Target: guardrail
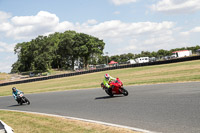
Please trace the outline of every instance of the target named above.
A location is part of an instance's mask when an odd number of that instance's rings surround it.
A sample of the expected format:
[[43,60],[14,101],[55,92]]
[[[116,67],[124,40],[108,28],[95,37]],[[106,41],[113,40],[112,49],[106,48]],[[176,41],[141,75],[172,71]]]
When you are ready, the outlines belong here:
[[2,121],[0,119],[0,133],[14,133],[12,128],[6,124]]
[[141,67],[146,66],[157,65],[173,63],[188,61],[195,60],[199,60],[200,58],[200,56],[192,56],[190,57],[179,58],[168,60],[160,61],[144,63],[134,64],[125,65],[121,66],[110,67],[98,69],[91,70],[72,73],[62,74],[49,76],[37,78],[28,79],[24,80],[8,82],[4,83],[1,83],[0,86],[4,86],[16,84],[20,84],[24,83],[33,82],[39,81],[52,79],[66,77],[74,76],[79,75],[91,73],[103,71],[118,69],[128,68],[135,67]]

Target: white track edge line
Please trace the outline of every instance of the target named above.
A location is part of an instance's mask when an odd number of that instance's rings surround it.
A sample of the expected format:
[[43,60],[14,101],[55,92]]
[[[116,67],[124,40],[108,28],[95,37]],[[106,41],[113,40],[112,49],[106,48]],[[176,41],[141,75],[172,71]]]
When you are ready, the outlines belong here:
[[132,127],[128,126],[121,125],[109,123],[105,122],[92,120],[79,118],[66,116],[52,114],[44,113],[37,112],[27,111],[16,110],[4,109],[0,109],[0,110],[7,111],[11,111],[20,112],[27,113],[38,114],[42,115],[51,116],[63,118],[74,120],[77,120],[85,122],[93,123],[109,126],[123,128],[135,131],[146,133],[159,133],[157,132],[151,131],[143,129],[137,128]]

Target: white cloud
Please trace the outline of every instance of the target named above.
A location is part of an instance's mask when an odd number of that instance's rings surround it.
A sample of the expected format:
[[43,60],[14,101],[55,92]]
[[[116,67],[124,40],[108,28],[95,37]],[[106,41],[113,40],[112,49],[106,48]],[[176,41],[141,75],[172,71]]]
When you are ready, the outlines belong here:
[[93,19],[89,19],[91,20],[86,20],[88,21],[82,24],[78,23],[77,23],[73,26],[75,27],[88,27],[94,25],[98,23],[97,20]]
[[56,31],[59,32],[63,32],[67,30],[68,29],[73,29],[74,25],[73,23],[66,21],[59,23],[56,25],[54,30],[51,31],[54,32]]
[[150,34],[156,33],[160,31],[163,31],[168,32],[165,30],[171,29],[174,25],[174,23],[165,21],[160,23],[151,22],[147,22],[129,23],[125,23],[118,20],[113,20],[109,21],[103,22],[93,26],[76,28],[76,30],[77,30],[81,32],[88,32],[86,33],[94,34],[99,37],[104,38],[121,38],[129,36],[134,36],[146,34]]
[[129,50],[133,51],[136,51],[138,47],[137,46],[139,43],[137,39],[132,39],[129,41],[129,45],[123,49],[121,50],[126,51],[131,51]]
[[114,14],[116,15],[120,14],[120,11],[115,11]]
[[9,18],[11,17],[11,14],[4,12],[0,11],[0,32],[2,32],[10,30],[12,26],[9,22]]
[[[177,47],[181,47],[184,43],[184,38],[177,38],[178,34],[182,29],[177,29],[176,24],[170,21],[156,22],[149,22],[151,21],[143,22],[129,22],[129,23],[118,20],[112,20],[103,22],[99,22],[94,19],[88,20],[83,23],[76,23],[65,21],[60,22],[58,17],[54,14],[48,12],[42,11],[33,16],[17,16],[13,17],[2,23],[0,21],[0,25],[4,25],[4,28],[1,29],[0,32],[12,39],[18,39],[21,41],[33,39],[39,35],[47,35],[51,33],[58,32],[63,32],[67,30],[74,30],[77,32],[81,32],[92,35],[104,40],[106,44],[106,50],[111,54],[121,54],[130,52],[134,53],[138,53],[142,51],[156,51],[160,49],[169,49]],[[0,41],[0,52],[13,52],[14,44],[7,44]],[[196,27],[191,30],[186,32],[189,34],[193,32],[200,32],[200,27]]]
[[82,24],[69,22],[67,21],[59,22],[59,18],[54,14],[48,13],[50,12],[40,11],[39,13],[34,16],[16,16],[12,18],[11,19],[11,23],[6,23],[6,24],[8,28],[5,28],[4,30],[7,36],[16,39],[32,39],[38,36],[39,35],[47,35],[51,33],[58,32],[63,32],[67,30],[74,30],[78,32],[82,32],[93,35],[105,40],[109,40],[113,42],[123,42],[123,40],[129,40],[135,38],[139,36],[140,37],[146,34],[156,34],[161,32],[169,32],[172,27],[175,26],[173,22],[164,21],[160,23],[152,22],[125,23],[118,20],[112,20],[99,23],[95,20],[93,19],[89,20]]
[[9,13],[5,13],[7,12],[0,11],[0,22],[4,22],[8,20],[11,16],[11,14]]
[[44,11],[40,11],[36,16],[16,16],[11,19],[11,23],[10,24],[12,28],[7,30],[6,35],[9,37],[11,37],[18,40],[22,39],[33,38],[39,35],[42,35],[48,32],[55,32],[55,30],[59,29],[62,27],[66,27],[67,22],[63,23],[59,23],[59,18],[54,14]]
[[11,69],[12,64],[17,60],[17,56],[15,55],[14,54],[14,50],[15,44],[8,44],[4,42],[0,42],[0,72],[4,72],[9,73]]
[[200,33],[200,26],[198,27],[196,27],[188,31],[182,32],[181,31],[181,35],[189,35],[193,33]]
[[9,31],[12,27],[12,25],[11,24],[7,22],[2,22],[4,23],[0,23],[0,32],[5,31]]
[[0,72],[4,72],[9,73],[11,71],[12,67],[11,67],[13,63],[12,61],[7,61],[6,59],[12,59],[13,61],[13,57],[15,61],[16,59],[16,57],[6,56],[8,57],[5,57],[5,60],[0,60],[0,64],[1,68],[0,66]]
[[112,20],[98,23],[97,21],[93,19],[89,20],[82,24],[69,22],[67,21],[59,22],[59,18],[54,14],[48,12],[41,11],[37,15],[33,16],[23,16],[13,17],[11,20],[11,26],[12,28],[7,31],[7,35],[16,39],[30,39],[34,38],[39,35],[47,35],[51,33],[58,32],[63,32],[67,30],[74,30],[78,32],[81,32],[95,36],[96,36],[103,40],[110,45],[121,46],[119,45],[124,44],[125,50],[127,47],[132,49],[136,47],[140,49],[134,49],[136,50],[141,50],[147,48],[153,49],[152,45],[158,44],[162,46],[165,42],[164,37],[172,39],[169,40],[173,40],[171,36],[173,28],[175,24],[169,21],[164,21],[159,23],[153,22],[148,22],[126,23],[119,20]]
[[12,21],[15,26],[19,26],[23,25],[21,26],[32,25],[36,25],[40,24],[41,26],[41,24],[51,26],[57,24],[59,22],[59,18],[54,14],[44,11],[40,11],[36,16],[17,16],[12,18]]
[[[7,23],[8,27],[3,30],[8,37],[16,39],[25,39],[29,40],[34,38],[40,35],[47,35],[51,33],[58,32],[63,32],[67,30],[74,30],[78,32],[82,32],[88,34],[98,37],[106,42],[107,47],[114,47],[122,52],[122,48],[125,52],[128,50],[135,50],[131,52],[141,51],[145,49],[148,50],[154,50],[158,48],[158,44],[161,47],[166,47],[166,41],[172,43],[174,39],[172,35],[174,31],[175,27],[175,23],[170,21],[156,22],[139,22],[129,23],[123,22],[119,20],[113,20],[102,22],[98,22],[94,19],[89,20],[82,24],[78,23],[74,23],[67,21],[60,22],[58,17],[54,14],[48,13],[50,12],[41,11],[34,16],[16,16],[11,19],[10,23]],[[5,46],[7,44],[1,45],[1,50],[7,50]]]
[[116,5],[128,4],[134,2],[138,1],[136,0],[111,0],[111,2],[112,2]]
[[161,12],[174,13],[189,13],[194,12],[200,10],[200,0],[161,0],[159,1],[155,4],[151,6],[151,9],[155,11]]
[[80,29],[83,27],[88,27],[94,25],[98,23],[95,19],[88,20],[86,23],[80,24],[74,24],[70,22],[66,21],[62,22],[59,22],[59,18],[54,14],[44,11],[40,11],[39,13],[34,16],[16,16],[11,19],[11,23],[0,23],[0,27],[2,25],[4,25],[4,28],[0,30],[5,31],[5,33],[7,36],[15,39],[18,40],[25,39],[23,40],[30,39],[37,37],[39,35],[47,35],[51,33],[58,32],[63,32],[67,30],[73,30]]
[[0,42],[0,52],[13,52],[14,50],[15,44],[7,44],[3,42]]
[[91,19],[87,21],[87,24],[92,25],[99,23],[96,21],[98,20],[92,19]]
[[196,27],[192,29],[191,32],[200,32],[200,27]]
[[125,23],[119,20],[110,20],[112,21],[108,21],[100,23],[99,23],[93,26],[84,26],[79,25],[79,27],[74,27],[75,31],[82,32],[96,36],[104,40],[108,46],[109,47],[115,47],[115,48],[118,53],[118,54],[130,52],[139,52],[145,50],[151,51],[160,49],[161,48],[168,48],[173,47],[169,44],[174,44],[174,39],[173,35],[175,23],[168,21],[164,21],[159,23],[153,22],[147,22],[129,23]]
[[176,41],[174,36],[172,35],[171,30],[174,30],[172,29],[168,29],[168,31],[166,32],[163,30],[158,31],[160,32],[144,35],[139,35],[135,37],[131,37],[134,39],[127,41],[128,46],[126,46],[122,49],[118,51],[120,52],[121,51],[123,53],[133,52],[134,53],[138,53],[142,51],[156,51],[160,49],[169,49],[173,48],[173,45],[178,45],[178,43]]

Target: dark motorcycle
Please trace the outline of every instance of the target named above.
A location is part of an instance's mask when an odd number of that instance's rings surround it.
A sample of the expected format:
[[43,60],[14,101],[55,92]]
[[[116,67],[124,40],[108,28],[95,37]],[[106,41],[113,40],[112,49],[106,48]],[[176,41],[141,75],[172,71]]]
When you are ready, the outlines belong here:
[[18,92],[17,97],[18,104],[23,105],[21,104],[25,104],[29,105],[30,103],[30,101],[25,97],[23,92]]

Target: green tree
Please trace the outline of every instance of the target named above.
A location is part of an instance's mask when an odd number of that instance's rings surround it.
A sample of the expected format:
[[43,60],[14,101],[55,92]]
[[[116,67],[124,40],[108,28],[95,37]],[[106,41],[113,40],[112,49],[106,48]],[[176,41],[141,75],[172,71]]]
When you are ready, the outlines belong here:
[[134,59],[135,55],[131,53],[129,53],[125,56],[127,56],[128,60],[133,59]]
[[74,42],[75,40],[73,47],[74,55],[75,57],[79,57],[83,58],[83,63],[85,68],[87,68],[89,61],[91,58],[95,58],[99,55],[103,54],[103,51],[105,44],[103,41],[104,40],[99,40],[98,38],[91,36],[88,35],[83,33],[79,33],[74,36]]
[[157,56],[160,57],[167,56],[171,55],[171,52],[166,50],[160,49],[159,51],[158,49]]
[[109,62],[112,61],[118,62],[119,64],[120,60],[120,56],[119,55],[116,55],[112,56],[109,58]]
[[16,55],[17,53],[18,58],[17,62],[13,64],[13,68],[14,67],[11,71],[13,72],[14,71],[24,72],[25,71],[29,71],[30,67],[31,67],[31,63],[33,60],[32,51],[30,51],[31,43],[29,42],[22,42],[24,43],[19,43],[16,45],[14,51]]
[[61,58],[59,59],[61,59],[60,62],[61,67],[67,69],[71,67],[73,70],[74,66],[74,62],[76,58],[77,60],[77,56],[75,55],[74,54],[73,49],[74,39],[73,39],[76,34],[76,32],[74,31],[67,31],[65,32],[61,35],[60,42],[59,46],[58,53],[59,54]]

